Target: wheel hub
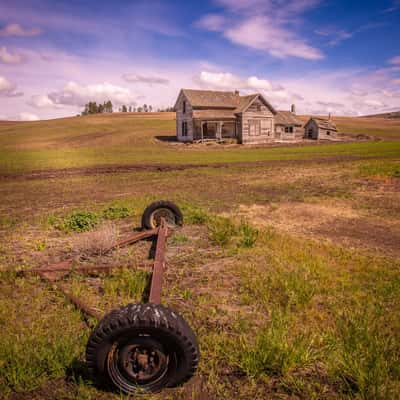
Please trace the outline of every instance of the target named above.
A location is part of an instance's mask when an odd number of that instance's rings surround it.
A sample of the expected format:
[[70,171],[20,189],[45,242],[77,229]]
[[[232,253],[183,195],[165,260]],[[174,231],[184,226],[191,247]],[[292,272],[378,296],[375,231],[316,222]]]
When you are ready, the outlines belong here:
[[173,212],[170,209],[166,208],[160,208],[156,210],[155,210],[151,216],[151,223],[154,228],[160,225],[161,223],[161,218],[164,218],[165,221],[168,226],[174,226],[176,225],[175,216]]

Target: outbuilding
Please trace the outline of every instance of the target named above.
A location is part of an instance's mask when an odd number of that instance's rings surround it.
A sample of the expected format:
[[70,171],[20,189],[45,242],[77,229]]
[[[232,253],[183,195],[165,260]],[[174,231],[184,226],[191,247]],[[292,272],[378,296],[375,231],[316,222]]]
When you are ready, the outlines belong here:
[[330,117],[327,119],[315,117],[311,117],[305,125],[304,130],[304,138],[308,139],[321,140],[331,140],[335,139],[338,131],[336,126],[333,122]]

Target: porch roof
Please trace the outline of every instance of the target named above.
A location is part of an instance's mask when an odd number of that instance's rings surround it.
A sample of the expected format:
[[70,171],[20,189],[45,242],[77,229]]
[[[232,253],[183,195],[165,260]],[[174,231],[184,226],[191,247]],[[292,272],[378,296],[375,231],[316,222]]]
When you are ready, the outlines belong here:
[[205,119],[216,120],[236,120],[236,117],[234,113],[234,110],[217,110],[213,109],[211,110],[194,110],[193,113],[193,119],[202,119],[207,120]]

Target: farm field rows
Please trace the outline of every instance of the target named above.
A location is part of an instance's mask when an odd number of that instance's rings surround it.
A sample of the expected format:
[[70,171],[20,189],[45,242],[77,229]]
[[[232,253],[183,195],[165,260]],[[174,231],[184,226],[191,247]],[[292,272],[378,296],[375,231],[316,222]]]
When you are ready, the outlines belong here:
[[[83,263],[124,267],[109,275],[69,274],[64,283],[75,294],[103,313],[126,303],[141,301],[150,276],[149,243],[144,242],[100,258],[90,254],[91,242],[106,231],[108,241],[127,235],[140,224],[140,216],[146,205],[156,199],[170,199],[182,207],[185,224],[169,240],[163,303],[180,311],[198,334],[202,357],[197,375],[183,387],[140,397],[146,399],[397,399],[400,385],[400,124],[392,121],[377,130],[375,120],[342,118],[337,122],[352,133],[382,137],[379,141],[281,147],[197,146],[177,145],[170,141],[175,123],[171,114],[157,114],[90,117],[28,123],[1,123],[0,130],[0,395],[9,399],[116,399],[124,397],[95,387],[87,373],[84,362],[85,346],[90,330],[79,313],[54,289],[33,276],[22,277],[13,272],[42,265],[74,255]],[[93,223],[87,232],[77,232],[74,223],[78,212]]]

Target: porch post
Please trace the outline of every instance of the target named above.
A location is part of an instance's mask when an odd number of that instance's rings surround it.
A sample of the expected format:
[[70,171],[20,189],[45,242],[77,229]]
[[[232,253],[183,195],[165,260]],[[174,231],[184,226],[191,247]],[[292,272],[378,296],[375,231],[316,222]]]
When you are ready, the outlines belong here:
[[220,142],[222,139],[222,128],[223,122],[219,121],[218,124],[218,138]]
[[201,143],[203,143],[204,138],[203,135],[204,137],[203,132],[203,127],[204,123],[205,122],[201,121]]

